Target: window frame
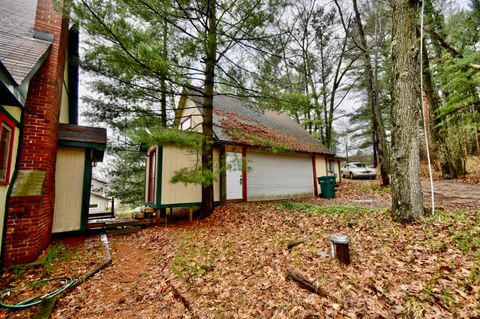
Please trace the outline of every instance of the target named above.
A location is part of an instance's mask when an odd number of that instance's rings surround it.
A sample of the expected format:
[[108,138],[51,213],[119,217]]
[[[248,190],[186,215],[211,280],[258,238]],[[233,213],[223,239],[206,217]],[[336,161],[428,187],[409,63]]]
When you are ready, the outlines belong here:
[[5,114],[1,113],[0,114],[0,135],[1,137],[3,125],[5,124],[10,130],[10,134],[11,134],[9,143],[10,145],[9,146],[7,158],[7,162],[5,178],[4,180],[0,180],[0,185],[6,185],[10,184],[10,180],[11,168],[13,153],[13,149],[15,137],[15,129],[16,127],[13,121],[8,118]]
[[[182,121],[181,121],[180,125],[180,129],[183,130],[191,130],[193,126],[192,120],[192,116],[191,115],[187,117]],[[189,122],[189,126],[184,128],[183,126],[188,120]]]
[[157,168],[158,170],[157,163],[158,150],[156,147],[154,148],[148,152],[148,156],[149,166],[147,177],[147,202],[150,203],[155,204],[157,183]]

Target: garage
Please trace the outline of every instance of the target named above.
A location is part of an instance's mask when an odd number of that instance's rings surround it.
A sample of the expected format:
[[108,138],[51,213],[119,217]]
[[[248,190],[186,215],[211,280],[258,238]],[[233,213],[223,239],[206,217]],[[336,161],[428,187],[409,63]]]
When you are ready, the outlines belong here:
[[299,197],[309,197],[314,195],[314,183],[312,157],[307,155],[285,155],[257,152],[247,152],[247,194],[248,200],[277,199]]

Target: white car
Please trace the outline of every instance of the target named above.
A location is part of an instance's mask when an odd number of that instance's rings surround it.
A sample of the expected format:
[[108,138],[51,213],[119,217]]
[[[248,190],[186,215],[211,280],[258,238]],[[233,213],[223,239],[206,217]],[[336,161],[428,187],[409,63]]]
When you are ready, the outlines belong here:
[[341,173],[342,177],[348,177],[352,179],[355,178],[364,178],[375,179],[376,177],[376,171],[374,168],[370,168],[366,165],[362,163],[358,162],[353,162],[351,163],[345,164],[341,169]]

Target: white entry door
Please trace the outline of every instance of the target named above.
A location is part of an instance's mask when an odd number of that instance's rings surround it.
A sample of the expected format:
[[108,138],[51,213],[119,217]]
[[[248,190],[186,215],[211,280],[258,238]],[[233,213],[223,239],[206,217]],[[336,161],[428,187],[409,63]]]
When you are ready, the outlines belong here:
[[240,153],[226,152],[226,162],[227,166],[226,175],[226,199],[229,200],[238,199],[242,199],[243,195],[242,174],[242,154]]

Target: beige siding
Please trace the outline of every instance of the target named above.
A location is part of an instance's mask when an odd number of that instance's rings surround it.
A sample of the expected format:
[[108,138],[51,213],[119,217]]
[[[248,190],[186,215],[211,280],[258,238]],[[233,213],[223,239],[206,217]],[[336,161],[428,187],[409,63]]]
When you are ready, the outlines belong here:
[[[341,179],[339,168],[339,159],[329,157],[331,158],[327,158],[327,162],[331,161],[332,159],[334,162],[334,168],[333,173],[336,177],[336,181],[339,182],[340,182],[340,177]],[[329,175],[332,175],[332,172],[329,172]]]
[[[328,171],[328,161],[333,159],[335,161],[334,172],[336,175],[336,182],[340,182],[340,175],[339,168],[338,163],[339,165],[339,161],[337,158],[327,157],[323,155],[317,155],[315,156],[316,160],[316,167],[317,177],[320,176],[324,176],[331,175]],[[317,179],[317,184],[319,192],[320,192],[320,187]]]
[[21,118],[22,110],[20,107],[9,106],[4,105],[0,106],[9,113],[16,121],[21,122]]
[[325,176],[326,174],[327,169],[326,168],[326,160],[325,156],[321,155],[317,155],[315,156],[316,162],[316,170],[317,176]]
[[59,122],[62,123],[69,123],[69,98],[66,86],[68,82],[68,60],[67,58],[65,62],[64,75],[64,79],[62,87],[62,95],[61,106]]
[[[201,156],[194,151],[193,151],[172,146],[163,146],[162,167],[162,179],[161,200],[161,204],[166,205],[186,203],[194,203],[201,202],[201,186],[197,184],[171,183],[171,180],[177,171],[186,168],[193,168],[197,165],[201,165]],[[217,178],[214,184],[214,201],[220,201],[220,185],[218,177]],[[220,153],[218,149],[214,149],[214,169],[218,176],[218,172],[220,157]]]
[[202,120],[202,116],[200,111],[196,106],[196,105],[191,99],[187,98],[186,97],[185,107],[184,105],[185,109],[182,112],[182,114],[179,122],[178,129],[181,129],[181,123],[189,116],[191,116],[192,124],[192,128],[193,130],[198,132],[202,132],[202,128],[201,126]]
[[85,149],[75,148],[59,147],[57,153],[55,184],[55,202],[53,226],[52,233],[80,230],[81,226],[81,216],[82,200],[85,163]]
[[[10,183],[9,185],[0,185],[0,230],[3,230],[4,225],[5,209],[6,198],[7,194],[8,188],[12,182],[12,179],[16,162],[18,148],[19,142],[19,137],[20,131],[17,127],[15,130],[13,147],[12,154],[9,179]],[[3,238],[0,234],[0,253],[3,246]],[[10,114],[16,118],[14,114],[10,113]],[[17,107],[13,109],[18,109]]]

